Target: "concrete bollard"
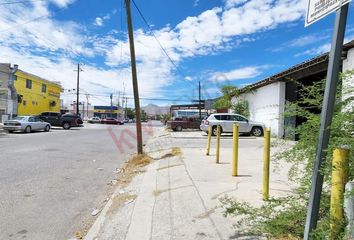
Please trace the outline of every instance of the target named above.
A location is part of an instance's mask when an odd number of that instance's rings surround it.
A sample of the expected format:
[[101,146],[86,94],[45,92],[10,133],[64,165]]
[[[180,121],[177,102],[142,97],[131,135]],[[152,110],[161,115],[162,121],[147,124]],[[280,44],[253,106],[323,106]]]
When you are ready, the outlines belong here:
[[219,164],[220,152],[220,136],[221,132],[219,124],[217,127],[217,136],[216,151],[216,163]]
[[239,131],[239,125],[237,124],[233,124],[233,150],[232,167],[232,176],[237,176],[238,174],[238,155]]
[[331,221],[330,228],[331,230],[330,239],[334,239],[341,231],[340,225],[338,223],[343,221],[344,217],[343,206],[345,185],[348,180],[348,159],[349,151],[346,149],[335,149],[333,153],[332,168],[332,185],[331,190],[330,213],[330,217]]
[[208,139],[207,146],[206,155],[209,156],[210,152],[211,138],[212,131],[212,127],[210,125],[208,128]]
[[264,201],[268,201],[269,199],[269,185],[270,159],[270,129],[266,129],[265,133],[264,134],[264,148],[263,161],[264,159],[263,168],[263,199]]
[[346,238],[344,239],[354,239],[354,182],[349,182],[346,184],[345,191],[346,193],[350,193],[344,197],[344,208],[346,219],[348,223],[347,227],[346,228]]

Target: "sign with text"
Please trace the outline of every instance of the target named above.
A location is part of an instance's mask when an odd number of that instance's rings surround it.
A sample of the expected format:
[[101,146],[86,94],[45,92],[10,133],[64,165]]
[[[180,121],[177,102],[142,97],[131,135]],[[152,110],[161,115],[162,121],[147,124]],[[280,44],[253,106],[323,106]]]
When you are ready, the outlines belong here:
[[308,3],[307,12],[305,22],[305,27],[321,19],[332,12],[338,9],[344,5],[349,3],[352,0],[309,0]]

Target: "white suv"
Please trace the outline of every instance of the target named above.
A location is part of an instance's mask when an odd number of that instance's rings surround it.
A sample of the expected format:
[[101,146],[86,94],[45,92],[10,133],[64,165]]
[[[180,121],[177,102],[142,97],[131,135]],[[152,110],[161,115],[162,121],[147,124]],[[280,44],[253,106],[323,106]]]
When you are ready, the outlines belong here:
[[236,114],[224,113],[217,113],[215,114],[211,114],[207,119],[203,120],[200,126],[200,129],[205,132],[208,133],[209,126],[212,126],[212,135],[216,136],[217,132],[217,125],[220,125],[221,129],[221,133],[233,133],[233,124],[235,123],[239,125],[239,133],[246,133],[251,134],[258,137],[263,135],[265,127],[266,126],[262,123],[250,121],[245,117],[241,115]]

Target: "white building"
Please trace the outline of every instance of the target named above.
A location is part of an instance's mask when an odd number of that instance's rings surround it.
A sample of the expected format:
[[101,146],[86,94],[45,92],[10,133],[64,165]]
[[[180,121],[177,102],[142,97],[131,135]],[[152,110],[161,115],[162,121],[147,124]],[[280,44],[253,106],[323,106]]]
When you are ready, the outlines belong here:
[[[288,127],[295,127],[301,124],[303,120],[299,118],[284,118],[284,114],[287,102],[291,102],[296,101],[298,97],[297,85],[291,80],[295,80],[302,83],[302,84],[309,85],[316,81],[326,78],[329,54],[326,53],[290,68],[284,71],[251,85],[247,87],[248,90],[238,97],[248,101],[251,120],[262,122],[266,124],[266,126],[271,128],[273,136],[295,138],[288,130]],[[342,54],[343,58],[342,71],[354,70],[354,40],[344,45]],[[354,88],[354,77],[344,82],[343,84],[346,88],[350,87]],[[237,101],[236,97],[233,101]],[[246,90],[246,88],[241,90]]]

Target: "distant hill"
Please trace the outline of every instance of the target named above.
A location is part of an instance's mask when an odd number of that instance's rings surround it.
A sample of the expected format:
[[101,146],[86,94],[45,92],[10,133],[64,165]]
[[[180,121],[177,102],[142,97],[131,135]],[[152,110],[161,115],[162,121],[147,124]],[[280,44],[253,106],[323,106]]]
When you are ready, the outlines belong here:
[[170,109],[170,106],[160,106],[152,104],[148,104],[147,106],[142,107],[142,111],[143,109],[147,114],[148,115],[160,115],[164,114],[169,113]]

